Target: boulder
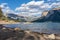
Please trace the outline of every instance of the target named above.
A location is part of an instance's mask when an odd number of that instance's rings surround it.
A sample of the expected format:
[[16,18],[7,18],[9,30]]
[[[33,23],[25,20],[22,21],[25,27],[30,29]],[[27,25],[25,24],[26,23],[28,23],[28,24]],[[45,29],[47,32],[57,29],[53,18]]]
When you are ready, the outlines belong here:
[[54,34],[50,34],[49,36],[48,34],[48,38],[53,39],[55,39],[55,35]]
[[22,29],[18,28],[14,28],[15,31],[20,31]]

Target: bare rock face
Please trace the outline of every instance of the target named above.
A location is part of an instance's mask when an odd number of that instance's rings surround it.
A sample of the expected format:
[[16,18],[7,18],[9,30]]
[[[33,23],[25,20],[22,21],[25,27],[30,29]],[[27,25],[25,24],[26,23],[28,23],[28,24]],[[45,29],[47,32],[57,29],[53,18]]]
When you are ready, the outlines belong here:
[[37,19],[38,20],[32,21],[35,22],[44,22],[48,21],[55,22],[60,22],[60,8],[56,8],[54,9],[49,11],[45,11],[42,13],[42,17]]
[[42,13],[42,16],[46,16],[48,13],[48,11],[46,11]]

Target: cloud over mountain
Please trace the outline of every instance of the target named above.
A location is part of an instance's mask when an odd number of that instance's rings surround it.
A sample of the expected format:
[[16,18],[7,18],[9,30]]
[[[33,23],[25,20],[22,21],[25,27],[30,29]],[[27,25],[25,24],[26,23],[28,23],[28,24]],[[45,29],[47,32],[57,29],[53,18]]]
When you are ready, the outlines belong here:
[[[19,11],[20,15],[23,15],[21,14],[26,15],[24,14],[29,15],[27,14],[32,15],[37,14],[41,15],[43,11],[49,10],[53,10],[51,9],[56,8],[60,6],[60,4],[59,6],[60,2],[54,2],[50,4],[48,3],[43,2],[45,1],[32,1],[25,4],[20,5],[22,6],[16,8],[15,11]],[[58,1],[60,0],[56,0]],[[52,0],[50,0],[50,1],[51,1]]]
[[[49,3],[42,0],[43,1],[29,1],[31,2],[21,4],[21,6],[20,7],[16,7],[16,9],[14,11],[9,7],[7,3],[4,3],[0,4],[0,8],[1,7],[3,12],[6,13],[16,13],[16,11],[19,15],[28,16],[26,15],[31,16],[36,15],[34,16],[39,15],[41,16],[43,11],[48,11],[53,9],[54,8],[60,7],[60,2],[60,0],[46,0],[49,1],[53,1],[51,2],[53,3]],[[59,2],[53,2],[54,1],[59,1]]]

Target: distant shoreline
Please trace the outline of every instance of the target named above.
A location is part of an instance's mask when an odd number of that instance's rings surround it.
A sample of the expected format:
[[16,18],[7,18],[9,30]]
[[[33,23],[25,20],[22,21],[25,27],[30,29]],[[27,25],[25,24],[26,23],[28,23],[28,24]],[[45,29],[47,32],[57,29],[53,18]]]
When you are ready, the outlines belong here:
[[19,22],[10,21],[6,22],[8,21],[4,21],[0,20],[0,24],[19,24]]

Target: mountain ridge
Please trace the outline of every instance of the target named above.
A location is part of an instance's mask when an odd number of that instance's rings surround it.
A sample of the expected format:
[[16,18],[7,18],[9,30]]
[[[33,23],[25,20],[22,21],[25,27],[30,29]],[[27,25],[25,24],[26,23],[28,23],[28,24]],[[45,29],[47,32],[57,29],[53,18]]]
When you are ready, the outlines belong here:
[[60,22],[60,8],[56,8],[54,9],[49,11],[43,12],[43,14],[41,15],[43,15],[41,19],[40,18],[32,22],[44,22],[48,21],[55,22]]

